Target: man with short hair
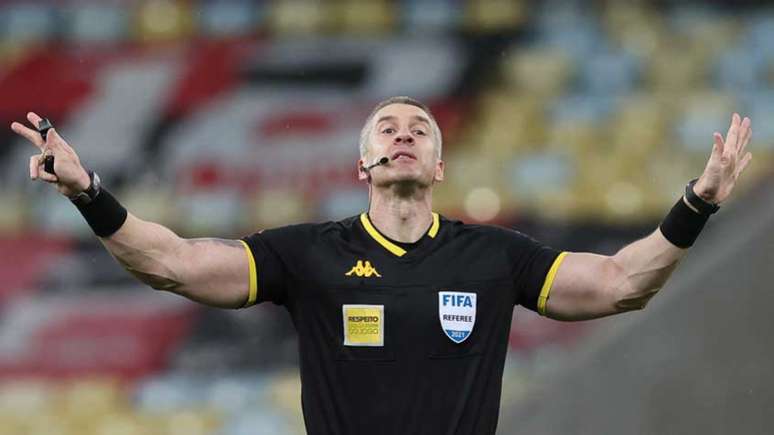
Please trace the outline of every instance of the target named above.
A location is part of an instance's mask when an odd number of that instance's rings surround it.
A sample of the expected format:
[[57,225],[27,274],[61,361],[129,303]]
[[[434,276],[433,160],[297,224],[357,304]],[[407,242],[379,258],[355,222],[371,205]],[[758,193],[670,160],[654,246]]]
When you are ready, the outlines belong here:
[[[238,309],[268,300],[286,307],[298,332],[303,412],[309,434],[495,434],[498,416],[502,376],[513,309],[517,303],[548,317],[561,320],[590,319],[643,308],[665,282],[699,234],[707,219],[729,195],[752,156],[745,150],[751,136],[750,120],[734,114],[726,137],[715,132],[713,149],[702,177],[691,182],[657,230],[611,256],[555,251],[513,230],[449,220],[432,211],[432,188],[444,179],[441,132],[428,107],[408,97],[395,97],[378,104],[368,118],[360,136],[359,179],[368,183],[370,203],[367,212],[336,222],[294,225],[259,232],[241,240],[182,239],[165,227],[133,217],[100,185],[98,176],[84,169],[74,151],[52,128],[44,142],[39,132],[16,122],[11,128],[41,149],[30,161],[30,177],[54,184],[61,193],[71,199],[110,253],[131,273],[153,288],[170,291],[211,306]],[[43,170],[48,155],[54,155],[53,174]],[[28,121],[37,127],[42,118],[30,112]]]

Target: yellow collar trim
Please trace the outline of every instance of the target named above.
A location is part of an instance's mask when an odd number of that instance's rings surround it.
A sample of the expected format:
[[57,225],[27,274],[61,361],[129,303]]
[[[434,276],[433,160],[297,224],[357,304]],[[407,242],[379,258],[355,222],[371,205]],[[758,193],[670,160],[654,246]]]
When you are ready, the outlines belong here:
[[432,238],[434,238],[437,234],[440,226],[440,222],[438,213],[433,212],[432,214],[433,218],[433,222],[428,232],[428,235]]
[[[386,249],[395,255],[401,257],[406,254],[407,251],[401,247],[393,243],[387,239],[373,226],[368,217],[367,213],[363,212],[360,216],[360,220],[367,233],[376,241]],[[436,213],[432,213],[433,218],[433,222],[427,234],[432,238],[433,238],[437,235],[440,225],[439,215]]]

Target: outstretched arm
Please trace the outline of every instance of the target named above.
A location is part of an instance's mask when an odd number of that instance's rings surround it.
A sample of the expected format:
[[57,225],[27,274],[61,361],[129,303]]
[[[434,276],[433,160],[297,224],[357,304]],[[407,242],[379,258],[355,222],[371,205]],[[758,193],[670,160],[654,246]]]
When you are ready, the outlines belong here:
[[[101,242],[123,267],[144,283],[156,289],[173,292],[204,304],[227,308],[241,307],[247,302],[251,283],[248,253],[242,242],[235,240],[213,239],[183,239],[167,228],[158,224],[141,220],[129,213],[121,226],[113,233],[100,238]],[[34,180],[41,180],[55,185],[60,193],[71,198],[88,188],[91,181],[73,148],[52,129],[48,132],[45,142],[38,132],[16,121],[11,125],[12,130],[39,148],[40,153],[30,158],[30,177]],[[42,170],[45,155],[54,155],[54,175]],[[32,112],[27,117],[30,123],[37,125],[41,118]]]
[[115,259],[128,271],[142,282],[155,289],[169,291],[207,305],[228,308],[237,308],[245,305],[249,291],[249,269],[247,253],[243,244],[237,240],[209,238],[183,239],[162,225],[141,220],[129,213],[126,221],[116,233],[100,240]]
[[[659,228],[648,236],[628,245],[612,256],[608,256],[586,253],[568,253],[560,264],[546,302],[546,315],[557,320],[581,320],[601,317],[632,310],[644,308],[647,303],[663,286],[687,250],[679,247],[669,240]],[[713,204],[720,204],[726,200],[734,188],[737,179],[751,159],[751,154],[745,150],[751,136],[751,122],[749,118],[742,120],[738,114],[734,114],[725,141],[720,133],[715,133],[712,152],[704,172],[692,189],[704,201]],[[698,212],[688,202],[684,202],[694,212]]]

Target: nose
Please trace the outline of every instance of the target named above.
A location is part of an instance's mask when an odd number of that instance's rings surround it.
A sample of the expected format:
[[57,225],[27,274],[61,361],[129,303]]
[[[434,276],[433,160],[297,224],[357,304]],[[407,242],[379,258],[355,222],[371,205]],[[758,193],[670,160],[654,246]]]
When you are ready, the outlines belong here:
[[413,145],[414,141],[413,137],[409,135],[400,135],[395,137],[394,142],[397,144],[404,144]]

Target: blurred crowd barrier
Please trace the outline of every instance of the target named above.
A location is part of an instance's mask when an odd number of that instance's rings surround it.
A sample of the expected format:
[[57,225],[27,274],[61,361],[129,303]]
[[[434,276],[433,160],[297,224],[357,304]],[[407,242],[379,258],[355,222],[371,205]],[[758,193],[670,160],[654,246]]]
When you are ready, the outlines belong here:
[[[358,131],[374,104],[385,97],[407,94],[430,104],[443,130],[446,180],[433,191],[436,211],[466,221],[513,225],[557,248],[608,252],[652,229],[691,179],[700,175],[711,149],[713,131],[726,132],[733,111],[753,119],[752,163],[738,187],[741,192],[770,177],[774,159],[774,10],[732,2],[619,2],[483,0],[321,1],[168,0],[98,1],[0,1],[0,121],[6,125],[33,110],[49,119],[133,214],[168,226],[183,235],[236,237],[281,224],[343,218],[363,211],[367,204],[367,189],[356,177]],[[99,246],[75,209],[49,186],[30,182],[26,167],[34,148],[2,128],[0,144],[0,433],[60,434],[301,433],[292,326],[273,306],[234,312],[201,309],[154,292],[140,290]],[[589,325],[549,322],[518,309],[512,333],[504,399],[520,397],[537,370],[581,336]],[[252,374],[236,379],[231,374],[242,369]]]

